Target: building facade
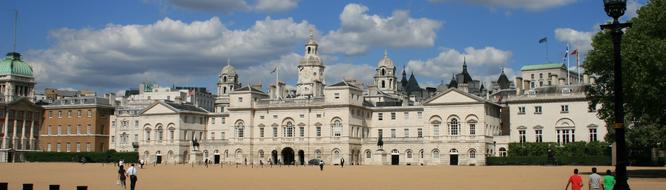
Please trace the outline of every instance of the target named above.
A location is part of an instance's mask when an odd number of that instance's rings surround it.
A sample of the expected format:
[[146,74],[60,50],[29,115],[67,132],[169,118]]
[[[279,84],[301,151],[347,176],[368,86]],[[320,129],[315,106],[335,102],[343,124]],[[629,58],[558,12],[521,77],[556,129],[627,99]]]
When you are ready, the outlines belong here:
[[39,133],[40,138],[39,145],[41,150],[49,152],[101,152],[109,150],[109,121],[114,112],[114,107],[109,103],[109,99],[96,97],[70,97],[55,100],[52,104],[44,106],[44,119],[43,126]]
[[0,108],[2,120],[0,123],[0,138],[2,139],[0,143],[0,162],[12,162],[25,160],[23,153],[38,150],[38,134],[42,121],[42,108],[33,103],[35,98],[34,87],[35,84],[32,67],[21,59],[21,54],[14,52],[10,52],[0,63]]

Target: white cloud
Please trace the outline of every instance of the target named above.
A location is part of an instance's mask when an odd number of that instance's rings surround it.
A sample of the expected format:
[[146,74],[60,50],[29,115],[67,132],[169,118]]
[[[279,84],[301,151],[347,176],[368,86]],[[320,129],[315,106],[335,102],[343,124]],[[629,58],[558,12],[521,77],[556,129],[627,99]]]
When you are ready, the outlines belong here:
[[[420,80],[427,79],[423,81],[431,80],[435,84],[439,84],[442,79],[446,85],[452,79],[452,74],[456,74],[461,72],[464,59],[468,66],[468,71],[473,79],[484,82],[488,82],[492,80],[496,80],[502,68],[508,66],[507,63],[513,54],[509,51],[505,51],[492,47],[486,47],[478,49],[472,47],[468,47],[462,52],[452,49],[446,49],[439,53],[436,57],[425,60],[410,60],[407,64],[407,68],[408,72],[414,72],[416,77]],[[509,76],[514,72],[509,68],[505,68],[505,73]]]
[[582,52],[587,52],[592,49],[592,38],[596,32],[589,32],[579,31],[569,28],[557,28],[554,32],[557,40],[564,42],[571,45],[571,49],[577,49]]
[[167,0],[173,5],[185,8],[198,10],[215,11],[219,11],[227,13],[231,12],[240,11],[245,11],[251,8],[245,0]]
[[269,12],[284,11],[290,10],[298,6],[298,4],[299,0],[258,0],[255,9],[259,11],[265,11]]
[[431,2],[457,2],[475,4],[487,6],[491,8],[499,8],[520,9],[524,9],[533,11],[537,11],[562,6],[573,3],[577,0],[428,0]]
[[297,79],[297,65],[302,57],[303,56],[295,53],[289,53],[281,56],[277,59],[268,61],[267,63],[259,65],[255,65],[241,69],[237,69],[239,76],[241,82],[242,80],[243,85],[248,84],[254,84],[261,83],[267,85],[274,84],[276,79],[276,73],[270,73],[274,68],[278,67],[279,77],[279,81],[293,81]]
[[327,85],[334,84],[348,78],[354,79],[360,82],[367,84],[371,83],[374,79],[372,77],[375,71],[375,68],[369,65],[365,64],[338,63],[337,63],[335,64],[327,65],[326,68],[325,73]]
[[395,48],[404,47],[433,47],[436,36],[436,31],[442,26],[441,22],[425,18],[412,18],[407,11],[394,11],[391,17],[382,17],[378,15],[368,15],[368,7],[358,4],[347,4],[340,15],[341,27],[334,31],[329,31],[321,40],[321,46],[324,52],[341,53],[352,55],[364,53],[371,47],[391,47]]
[[626,16],[630,19],[635,17],[638,16],[638,15],[637,11],[645,4],[642,4],[636,0],[630,0],[628,1],[627,2],[627,8],[625,12]]
[[211,87],[214,80],[209,77],[216,74],[226,63],[226,58],[231,58],[235,66],[239,69],[255,66],[289,53],[294,45],[299,45],[307,38],[308,28],[315,28],[306,21],[295,22],[291,19],[267,19],[256,21],[252,27],[244,30],[232,30],[225,27],[216,16],[208,20],[187,23],[166,18],[149,25],[109,25],[100,29],[59,29],[51,32],[50,36],[56,44],[50,49],[29,51],[25,59],[34,66],[36,79],[40,85],[55,87],[77,84],[85,88],[126,88],[144,80],[153,80],[159,82],[189,83],[193,81],[211,81]]

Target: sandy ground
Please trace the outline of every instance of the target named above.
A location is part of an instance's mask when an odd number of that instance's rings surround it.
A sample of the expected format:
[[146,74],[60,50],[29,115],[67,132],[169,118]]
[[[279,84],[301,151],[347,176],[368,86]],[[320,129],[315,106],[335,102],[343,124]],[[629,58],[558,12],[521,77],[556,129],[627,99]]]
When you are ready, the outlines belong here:
[[[323,172],[312,166],[270,167],[259,168],[212,165],[208,168],[188,165],[168,165],[166,166],[149,166],[139,170],[137,189],[164,190],[171,189],[248,189],[295,190],[327,190],[380,189],[384,190],[427,189],[493,189],[532,190],[536,189],[549,190],[563,190],[568,177],[576,166],[490,166],[478,167],[462,166],[458,167],[444,166],[348,166],[343,167],[326,165]],[[0,164],[0,182],[8,182],[11,190],[21,189],[21,183],[34,183],[34,189],[48,189],[48,184],[60,184],[63,190],[75,189],[76,185],[85,185],[94,190],[116,190],[121,189],[116,183],[116,167],[111,165],[63,163],[18,163],[16,164]],[[651,174],[640,177],[631,177],[629,183],[634,190],[666,190],[666,167],[656,168],[648,168],[630,167],[629,170]],[[589,172],[590,167],[578,167],[584,172]],[[599,167],[599,171],[605,171],[609,166]],[[586,174],[583,180],[587,181]],[[586,183],[583,189],[587,189]]]

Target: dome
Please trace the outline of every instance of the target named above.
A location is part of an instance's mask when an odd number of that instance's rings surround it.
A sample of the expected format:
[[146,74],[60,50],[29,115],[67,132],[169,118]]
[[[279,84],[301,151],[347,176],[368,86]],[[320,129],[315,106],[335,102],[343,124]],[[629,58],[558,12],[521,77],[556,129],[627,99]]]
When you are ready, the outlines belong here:
[[388,56],[386,50],[384,56],[380,61],[379,59],[378,66],[379,67],[383,67],[381,66],[388,68],[394,68],[395,66],[393,62]]
[[0,75],[7,75],[9,74],[22,76],[27,77],[33,77],[33,70],[31,66],[24,62],[20,59],[20,54],[16,52],[11,52],[6,55],[6,56],[0,63]]
[[235,76],[236,75],[236,71],[234,67],[232,65],[228,64],[225,66],[224,66],[221,72],[221,74],[226,74],[231,76]]

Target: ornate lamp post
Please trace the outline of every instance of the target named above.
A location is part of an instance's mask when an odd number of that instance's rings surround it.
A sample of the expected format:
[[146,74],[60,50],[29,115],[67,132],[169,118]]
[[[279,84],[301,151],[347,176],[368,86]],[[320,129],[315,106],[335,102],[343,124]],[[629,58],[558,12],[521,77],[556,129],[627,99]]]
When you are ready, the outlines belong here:
[[614,189],[621,190],[628,190],[630,188],[627,182],[627,169],[626,171],[627,162],[624,119],[623,98],[621,63],[621,56],[620,52],[621,48],[621,40],[623,33],[622,29],[631,26],[631,23],[620,23],[618,18],[625,14],[626,6],[626,0],[603,0],[606,14],[614,19],[613,23],[601,25],[601,30],[610,30],[612,37],[614,52],[613,50],[614,64],[614,113],[615,122],[613,126],[615,130],[615,139],[617,148],[616,155],[616,183]]

